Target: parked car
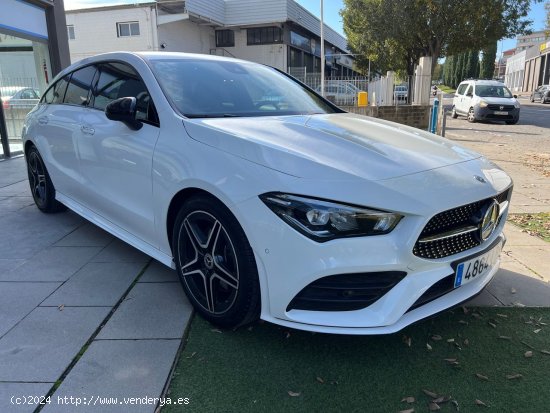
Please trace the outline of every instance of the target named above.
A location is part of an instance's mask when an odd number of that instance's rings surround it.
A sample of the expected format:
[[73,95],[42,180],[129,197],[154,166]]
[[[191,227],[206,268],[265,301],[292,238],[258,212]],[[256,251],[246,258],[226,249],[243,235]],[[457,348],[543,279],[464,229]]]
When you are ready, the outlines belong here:
[[37,89],[18,86],[12,87],[0,87],[0,97],[4,109],[14,108],[23,109],[30,109],[38,103],[41,95]]
[[550,102],[550,85],[541,85],[531,94],[530,101],[533,102],[536,100],[540,100],[541,103],[545,103]]
[[398,85],[394,86],[394,97],[397,102],[406,102],[408,97],[408,86],[404,85]]
[[520,109],[520,104],[517,99],[504,84],[498,81],[488,80],[468,80],[460,83],[457,89],[453,100],[452,113],[452,117],[456,118],[460,115],[466,116],[468,121],[473,123],[479,120],[500,121],[504,121],[507,125],[515,124],[519,121]]
[[31,193],[39,210],[52,213],[67,207],[176,271],[195,310],[210,322],[223,327],[239,326],[259,318],[284,326],[311,331],[352,334],[379,334],[395,332],[414,322],[465,301],[480,292],[497,272],[512,189],[511,178],[494,164],[473,151],[418,129],[345,112],[288,76],[264,65],[216,56],[155,52],[132,53],[118,52],[87,58],[58,73],[38,105],[27,115],[23,137]]
[[[325,97],[332,97],[337,105],[355,105],[357,101],[358,94],[361,90],[351,82],[341,81],[327,81],[325,84]],[[321,87],[320,85],[315,89],[317,93],[321,94]]]

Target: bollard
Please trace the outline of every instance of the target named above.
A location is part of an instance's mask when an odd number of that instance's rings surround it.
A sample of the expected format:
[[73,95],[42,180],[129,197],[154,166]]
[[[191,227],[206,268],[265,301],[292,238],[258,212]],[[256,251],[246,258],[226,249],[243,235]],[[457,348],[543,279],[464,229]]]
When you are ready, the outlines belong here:
[[430,130],[428,130],[432,133],[435,133],[436,129],[438,115],[439,101],[436,97],[433,103],[433,105],[430,122]]

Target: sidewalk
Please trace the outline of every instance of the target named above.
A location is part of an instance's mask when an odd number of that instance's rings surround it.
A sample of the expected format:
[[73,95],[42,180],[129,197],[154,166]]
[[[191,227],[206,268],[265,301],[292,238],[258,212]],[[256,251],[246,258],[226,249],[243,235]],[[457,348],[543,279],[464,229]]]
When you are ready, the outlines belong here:
[[[29,192],[24,161],[20,158],[0,162],[0,225],[2,232],[0,239],[0,412],[34,412],[37,405],[14,405],[9,402],[12,396],[52,396],[52,404],[44,407],[43,412],[154,412],[157,403],[127,405],[122,398],[160,397],[168,379],[192,311],[174,271],[158,263],[71,212],[56,214],[43,214],[35,207]],[[56,403],[65,396],[81,397],[81,403],[97,403],[91,406]],[[92,397],[118,397],[116,406],[97,406],[99,400]]]
[[[70,212],[55,214],[43,214],[35,207],[29,192],[24,160],[19,158],[0,162],[0,225],[2,232],[0,239],[0,412],[34,412],[36,405],[10,405],[11,396],[52,396],[52,403],[41,410],[47,413],[84,411],[105,412],[154,412],[156,404],[125,404],[124,398],[160,397],[167,382],[192,311],[174,272]],[[505,305],[550,306],[550,245],[508,224],[506,230],[508,238],[502,257],[502,268],[487,288],[469,304],[475,305]],[[118,397],[117,404],[109,406],[57,404],[66,397],[81,397],[81,403],[98,403],[98,398]]]

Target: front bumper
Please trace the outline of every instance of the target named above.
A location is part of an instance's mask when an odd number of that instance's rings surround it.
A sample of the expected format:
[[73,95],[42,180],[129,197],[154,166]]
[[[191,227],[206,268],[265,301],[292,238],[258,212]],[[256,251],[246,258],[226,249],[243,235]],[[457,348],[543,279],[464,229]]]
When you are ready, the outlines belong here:
[[[474,109],[475,116],[477,120],[500,121],[515,121],[519,119],[520,112],[520,108],[515,108],[507,110],[494,110],[488,107],[482,108],[477,105]],[[498,112],[504,112],[507,114],[502,114]]]
[[[436,283],[454,274],[453,263],[464,261],[496,244],[506,242],[502,232],[506,218],[506,210],[491,237],[481,245],[451,256],[439,259],[425,259],[413,255],[413,247],[429,217],[407,216],[391,233],[379,236],[339,239],[320,244],[305,237],[283,222],[258,199],[250,199],[241,205],[248,216],[245,230],[251,239],[258,267],[262,289],[262,307],[261,318],[274,323],[303,330],[343,334],[384,334],[396,332],[410,324],[463,302],[479,293],[498,271],[499,262],[484,276],[417,307],[411,309]],[[374,272],[406,272],[406,276],[376,301],[365,308],[349,311],[316,311],[293,309],[289,304],[304,288],[320,278],[340,274],[369,273]]]

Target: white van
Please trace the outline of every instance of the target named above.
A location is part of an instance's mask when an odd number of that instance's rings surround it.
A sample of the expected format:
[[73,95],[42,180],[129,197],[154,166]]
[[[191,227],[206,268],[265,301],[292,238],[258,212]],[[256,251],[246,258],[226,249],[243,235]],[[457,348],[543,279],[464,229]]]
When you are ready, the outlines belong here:
[[507,124],[515,124],[519,121],[520,105],[516,95],[512,95],[510,91],[502,82],[491,80],[467,80],[460,83],[457,89],[453,100],[452,117],[456,118],[460,115],[466,116],[469,122],[475,122],[479,120],[499,121],[503,121]]

